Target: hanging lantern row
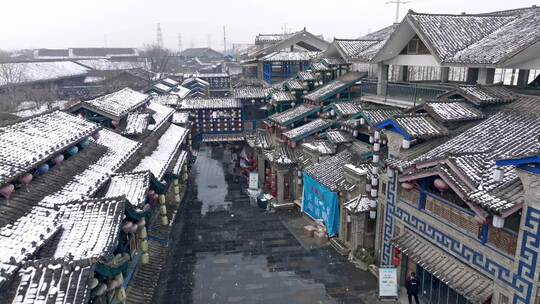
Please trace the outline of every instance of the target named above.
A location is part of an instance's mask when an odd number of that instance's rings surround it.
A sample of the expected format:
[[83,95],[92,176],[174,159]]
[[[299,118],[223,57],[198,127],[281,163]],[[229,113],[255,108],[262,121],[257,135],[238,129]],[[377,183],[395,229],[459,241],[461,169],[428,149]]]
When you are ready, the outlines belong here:
[[448,190],[449,189],[449,185],[443,180],[440,178],[436,178],[434,181],[434,185],[439,191],[444,192]]
[[[28,172],[19,177],[18,181],[21,185],[28,186],[32,181],[35,175],[43,175],[50,171],[51,166],[57,166],[62,164],[65,158],[64,154],[58,154],[47,162],[40,165],[33,171],[33,173]],[[83,149],[89,146],[90,142],[89,138],[85,138],[77,145],[70,148],[66,150],[66,155],[71,156],[77,154],[79,150],[78,145]],[[15,185],[12,183],[0,187],[0,195],[7,199],[9,199],[15,190]],[[99,137],[98,132],[94,134],[98,139]]]

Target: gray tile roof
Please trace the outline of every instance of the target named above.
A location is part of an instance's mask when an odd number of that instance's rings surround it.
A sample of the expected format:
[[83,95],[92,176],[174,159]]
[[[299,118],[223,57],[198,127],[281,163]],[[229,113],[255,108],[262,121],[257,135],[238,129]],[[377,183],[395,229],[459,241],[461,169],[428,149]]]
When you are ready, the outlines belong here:
[[87,105],[88,108],[97,110],[116,119],[126,116],[130,112],[134,110],[146,102],[151,98],[150,96],[133,90],[129,88],[124,88],[122,90],[83,102],[83,106]]
[[333,130],[331,131],[327,131],[326,134],[328,140],[335,144],[345,143],[352,142],[353,138],[351,134],[347,132],[338,130]]
[[429,102],[424,105],[424,109],[434,118],[438,121],[443,122],[451,122],[473,120],[484,118],[484,114],[470,105],[463,102]]
[[314,141],[310,141],[302,143],[301,146],[306,149],[313,152],[316,152],[320,155],[331,155],[336,153],[336,148],[333,143],[327,140],[312,140]]
[[320,53],[318,52],[301,52],[295,51],[297,52],[278,51],[280,52],[275,52],[268,55],[262,58],[263,61],[268,62],[275,61],[273,62],[295,61],[309,61],[315,57]]
[[442,94],[438,96],[438,99],[447,99],[451,98],[456,95],[462,96],[464,98],[475,105],[481,106],[494,104],[501,103],[505,103],[510,102],[516,100],[516,97],[514,93],[508,89],[502,86],[492,85],[459,85],[454,89]]
[[127,135],[138,135],[144,133],[147,129],[149,121],[149,119],[151,115],[147,113],[130,113],[127,117],[126,126],[124,130],[123,129],[122,134]]
[[27,263],[19,272],[21,280],[16,290],[16,293],[12,303],[17,304],[40,303],[60,303],[81,304],[89,302],[91,292],[89,284],[94,275],[94,262],[90,260],[85,260],[67,263],[59,260],[41,260]]
[[296,77],[300,80],[305,81],[313,81],[318,79],[318,77],[314,72],[308,71],[302,71],[298,72]]
[[76,260],[109,256],[113,254],[117,244],[121,223],[124,217],[124,204],[125,200],[122,196],[121,197],[109,198],[91,199],[80,201],[71,202],[63,207],[63,213],[61,219],[62,231],[52,257],[55,258],[71,258]]
[[114,197],[125,196],[129,203],[133,206],[139,208],[143,207],[146,202],[147,192],[150,185],[150,175],[149,171],[143,171],[141,172],[129,172],[117,174],[111,176],[108,188],[104,197]]
[[312,135],[316,133],[332,126],[333,125],[333,121],[322,119],[318,119],[314,120],[303,125],[283,133],[283,136],[291,140],[296,141],[301,139],[304,137]]
[[244,87],[242,88],[237,88],[233,90],[232,96],[233,98],[248,99],[262,99],[267,98],[268,94],[272,93],[273,89],[269,88],[257,87]]
[[305,95],[303,99],[314,101],[321,101],[334,95],[340,92],[340,91],[353,85],[358,81],[366,75],[364,73],[354,72],[350,72],[332,81],[310,93]]
[[361,105],[356,103],[350,102],[336,102],[331,105],[332,107],[335,111],[338,116],[345,117],[354,115],[359,113],[363,110],[362,109]]
[[401,113],[401,111],[397,109],[366,109],[362,111],[362,115],[366,118],[368,125],[369,123],[372,127],[373,126],[390,118],[396,115],[402,114]]
[[283,126],[287,125],[296,120],[316,112],[320,107],[305,105],[299,105],[299,106],[292,108],[280,113],[276,113],[270,116],[268,119],[273,122]]
[[347,151],[343,151],[341,152],[307,168],[306,167],[305,173],[306,173],[321,184],[328,188],[329,190],[333,191],[337,190],[340,186],[345,180],[344,171],[343,166],[353,160],[353,156],[351,152]]
[[412,138],[427,139],[435,137],[443,136],[448,134],[448,130],[442,126],[439,125],[434,121],[427,115],[421,114],[415,114],[411,115],[401,115],[395,116],[392,120],[396,123]]
[[0,127],[0,186],[20,176],[59,152],[66,149],[94,133],[98,131],[100,127],[79,117],[59,111],[55,111],[14,122],[8,125]]
[[290,92],[278,91],[271,93],[271,99],[276,102],[279,103],[284,102],[288,102],[295,101],[296,99],[296,97]]
[[535,43],[540,39],[540,8],[531,8],[530,9],[509,11],[503,14],[461,15],[450,15],[422,14],[411,12],[406,17],[420,33],[420,37],[443,63],[456,64],[465,64],[494,65],[501,64]]
[[401,235],[391,240],[392,244],[398,248],[403,252],[412,260],[417,263],[421,263],[433,273],[437,273],[437,277],[444,282],[456,289],[460,290],[460,294],[464,295],[467,300],[473,303],[482,303],[489,299],[494,292],[493,285],[491,280],[475,270],[468,265],[464,264],[450,254],[411,232],[407,231]]

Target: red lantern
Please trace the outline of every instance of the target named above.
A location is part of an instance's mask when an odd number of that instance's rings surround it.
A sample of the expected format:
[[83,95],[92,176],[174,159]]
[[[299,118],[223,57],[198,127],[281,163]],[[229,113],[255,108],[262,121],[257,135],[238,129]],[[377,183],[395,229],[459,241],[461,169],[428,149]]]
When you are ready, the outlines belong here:
[[402,184],[401,182],[401,187],[407,191],[409,191],[413,189],[414,187],[414,185],[412,183],[404,182]]
[[9,199],[15,188],[13,184],[9,184],[0,188],[0,195],[4,196],[4,197]]
[[29,173],[27,173],[20,177],[19,182],[24,185],[29,185],[33,178],[33,175]]
[[438,178],[434,180],[434,185],[439,191],[444,192],[448,190],[449,189],[449,185],[443,180],[439,178]]

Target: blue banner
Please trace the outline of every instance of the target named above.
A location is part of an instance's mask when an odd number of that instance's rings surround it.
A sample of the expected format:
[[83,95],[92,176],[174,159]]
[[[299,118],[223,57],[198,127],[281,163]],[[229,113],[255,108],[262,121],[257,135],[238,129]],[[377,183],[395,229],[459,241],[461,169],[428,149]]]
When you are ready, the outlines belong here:
[[332,237],[338,234],[340,217],[339,206],[337,193],[330,191],[329,189],[322,185],[307,174],[303,174],[304,189],[303,200],[303,211],[315,220],[323,220],[329,236]]

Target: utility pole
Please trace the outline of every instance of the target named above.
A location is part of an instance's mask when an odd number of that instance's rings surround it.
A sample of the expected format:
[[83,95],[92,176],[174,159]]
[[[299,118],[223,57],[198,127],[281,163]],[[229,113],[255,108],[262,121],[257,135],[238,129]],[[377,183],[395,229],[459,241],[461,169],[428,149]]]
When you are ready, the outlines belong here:
[[223,54],[225,55],[226,51],[227,51],[226,36],[226,29],[224,25],[223,27],[223,40],[224,50]]
[[178,52],[181,52],[183,48],[182,41],[182,36],[180,32],[178,35]]
[[161,29],[160,24],[161,23],[157,23],[157,41],[156,41],[158,46],[161,48],[163,48],[163,38]]
[[395,23],[399,23],[400,19],[400,15],[399,17],[400,11],[400,5],[402,4],[406,4],[411,2],[412,1],[397,0],[394,0],[386,2],[386,4],[396,4],[396,12]]

